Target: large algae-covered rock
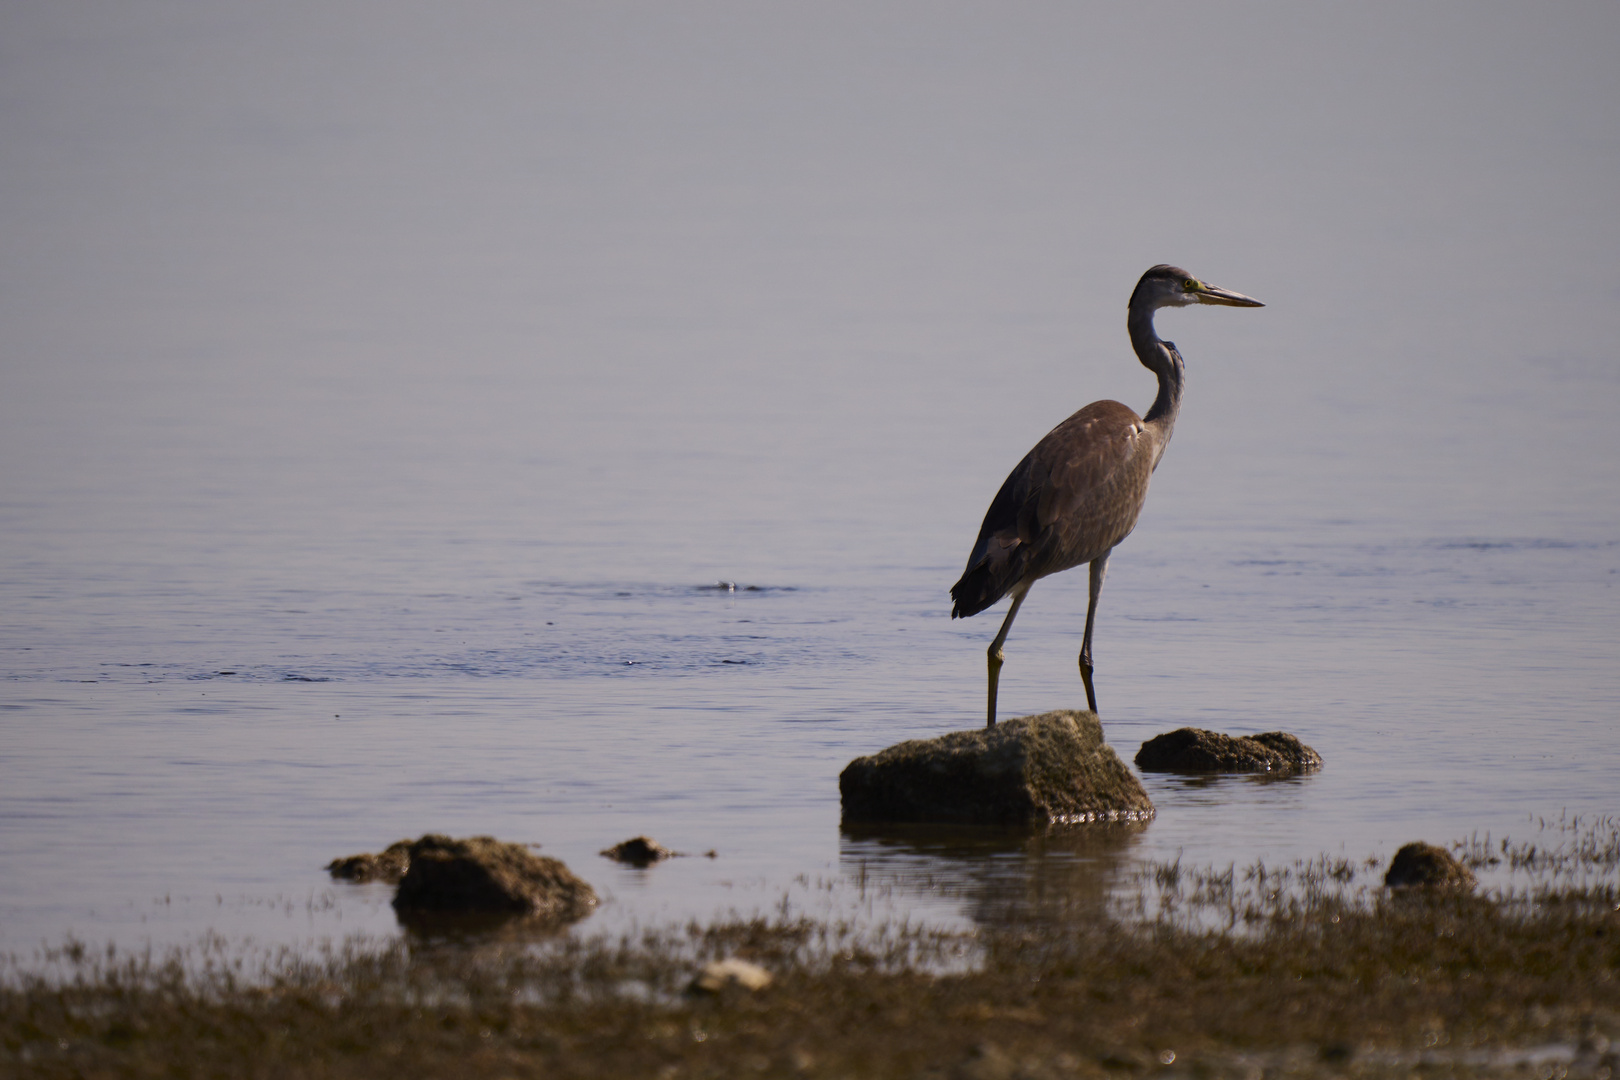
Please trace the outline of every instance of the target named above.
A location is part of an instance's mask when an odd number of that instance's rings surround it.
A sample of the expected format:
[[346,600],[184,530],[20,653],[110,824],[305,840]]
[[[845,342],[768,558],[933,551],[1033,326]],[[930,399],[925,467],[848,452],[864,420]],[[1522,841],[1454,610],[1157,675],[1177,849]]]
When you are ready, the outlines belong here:
[[1043,824],[1056,822],[1145,820],[1153,815],[1153,805],[1134,775],[1103,740],[1099,717],[1088,711],[1058,711],[1006,721],[996,726],[901,743],[850,763],[839,777],[844,820],[854,822],[927,822],[987,824]]
[[1261,772],[1288,773],[1314,770],[1323,764],[1320,755],[1293,735],[1279,731],[1247,736],[1235,736],[1189,727],[1156,736],[1143,744],[1134,759],[1138,767],[1149,772],[1215,773],[1224,772]]
[[574,921],[589,913],[598,901],[593,889],[558,860],[537,855],[521,845],[501,842],[486,836],[458,840],[429,833],[410,845],[408,870],[400,881],[393,905],[401,913],[415,912],[524,915],[556,922]]

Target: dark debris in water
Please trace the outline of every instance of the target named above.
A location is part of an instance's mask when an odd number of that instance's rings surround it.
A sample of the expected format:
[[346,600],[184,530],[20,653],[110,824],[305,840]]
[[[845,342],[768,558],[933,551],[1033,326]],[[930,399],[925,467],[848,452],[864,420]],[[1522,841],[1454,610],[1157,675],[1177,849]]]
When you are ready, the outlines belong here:
[[1433,545],[1441,550],[1508,551],[1579,550],[1601,550],[1616,546],[1617,541],[1590,542],[1551,538],[1464,538],[1437,542]]

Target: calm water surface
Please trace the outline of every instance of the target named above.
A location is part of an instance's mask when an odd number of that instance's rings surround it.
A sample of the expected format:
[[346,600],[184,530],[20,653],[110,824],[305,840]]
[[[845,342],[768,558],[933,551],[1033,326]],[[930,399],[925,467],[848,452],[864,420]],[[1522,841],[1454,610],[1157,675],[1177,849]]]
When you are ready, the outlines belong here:
[[[431,830],[540,843],[606,898],[588,931],[777,908],[958,926],[1010,918],[1045,894],[1100,895],[1120,869],[1153,860],[1240,865],[1332,854],[1387,858],[1401,842],[1535,833],[1537,817],[1620,812],[1620,471],[1616,171],[1612,10],[1405,9],[1339,23],[1282,7],[1091,16],[1062,6],[759,9],[494,6],[473,22],[424,6],[381,28],[358,7],[123,6],[77,12],[24,3],[0,15],[0,145],[6,146],[0,342],[0,949],[24,952],[68,934],[129,945],[189,941],[209,930],[276,943],[396,931],[385,888],[332,885],[324,862]],[[840,830],[836,775],[854,755],[982,722],[984,649],[1004,608],[953,624],[947,595],[996,485],[1036,438],[1087,400],[1114,396],[1144,411],[1154,390],[1124,336],[1124,301],[1141,270],[1163,259],[1263,299],[1266,310],[1163,313],[1159,328],[1189,359],[1186,409],[1138,530],[1115,555],[1098,622],[1098,688],[1108,739],[1122,755],[1175,726],[1294,731],[1327,759],[1320,774],[1291,780],[1142,778],[1160,812],[1146,829],[1029,838]],[[1003,715],[1078,706],[1083,573],[1036,587],[1007,645]],[[646,871],[617,868],[597,852],[638,832],[692,855]],[[1130,58],[1151,51],[1177,78],[1143,82]],[[1219,125],[1186,104],[1188,85],[1231,111]]]

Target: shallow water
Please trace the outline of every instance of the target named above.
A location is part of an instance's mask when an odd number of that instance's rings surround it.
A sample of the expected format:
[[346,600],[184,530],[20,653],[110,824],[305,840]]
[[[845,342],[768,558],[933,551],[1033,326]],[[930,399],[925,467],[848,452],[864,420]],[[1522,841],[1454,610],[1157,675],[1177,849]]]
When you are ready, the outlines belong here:
[[[64,936],[164,943],[215,930],[273,942],[395,931],[386,889],[328,883],[326,860],[432,830],[542,843],[606,896],[589,929],[779,908],[956,925],[1013,918],[1050,890],[1085,896],[1140,860],[1272,864],[1325,852],[1385,858],[1407,840],[1533,834],[1538,817],[1616,812],[1620,689],[1620,383],[1611,178],[1620,145],[1598,137],[1617,77],[1598,47],[1620,20],[1601,8],[1552,20],[1505,10],[1326,23],[1285,10],[1087,17],[1060,6],[932,9],[921,23],[848,5],[792,15],[710,4],[670,13],[494,6],[476,23],[415,9],[376,33],[359,6],[242,11],[182,4],[74,17],[17,4],[4,15],[0,144],[8,147],[0,308],[0,949],[23,950]],[[994,488],[1032,442],[1081,403],[1111,395],[1145,409],[1153,384],[1128,353],[1122,307],[1137,274],[1167,257],[1270,306],[1160,316],[1190,363],[1187,406],[1137,532],[1115,554],[1098,621],[1098,689],[1108,739],[1122,755],[1171,727],[1293,731],[1327,760],[1320,774],[1291,780],[1143,778],[1160,814],[1140,831],[1040,838],[840,831],[835,777],[852,756],[981,721],[985,648],[1002,610],[952,623],[947,595]],[[1084,574],[1037,585],[1007,645],[1002,715],[1076,706]],[[1140,43],[1236,114],[1217,140],[1172,86],[1142,85],[1115,45]],[[596,852],[640,832],[690,855],[645,871],[616,867]]]

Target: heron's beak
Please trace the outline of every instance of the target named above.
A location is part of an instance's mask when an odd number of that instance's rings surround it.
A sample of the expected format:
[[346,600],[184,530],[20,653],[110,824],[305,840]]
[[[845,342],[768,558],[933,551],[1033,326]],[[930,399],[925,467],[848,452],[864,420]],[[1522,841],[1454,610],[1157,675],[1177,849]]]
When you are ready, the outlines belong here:
[[1200,282],[1196,295],[1200,303],[1225,306],[1256,307],[1265,306],[1262,302],[1236,292]]

